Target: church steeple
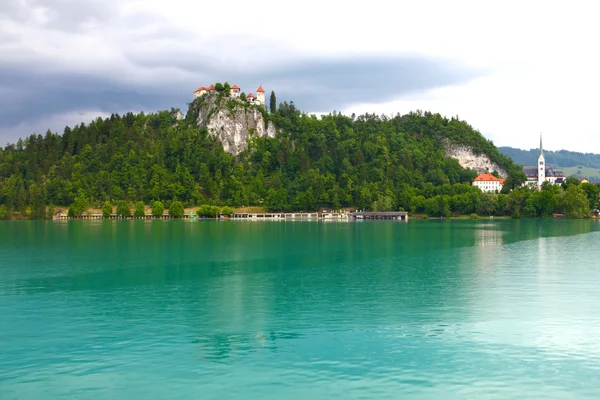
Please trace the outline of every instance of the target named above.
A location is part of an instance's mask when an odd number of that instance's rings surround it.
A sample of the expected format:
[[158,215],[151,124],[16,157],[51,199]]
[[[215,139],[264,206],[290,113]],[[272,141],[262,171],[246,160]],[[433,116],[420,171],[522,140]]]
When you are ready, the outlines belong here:
[[544,154],[543,149],[542,140],[542,136],[540,133],[540,147],[538,161],[538,188],[542,188],[541,187],[543,183],[546,179],[546,167]]

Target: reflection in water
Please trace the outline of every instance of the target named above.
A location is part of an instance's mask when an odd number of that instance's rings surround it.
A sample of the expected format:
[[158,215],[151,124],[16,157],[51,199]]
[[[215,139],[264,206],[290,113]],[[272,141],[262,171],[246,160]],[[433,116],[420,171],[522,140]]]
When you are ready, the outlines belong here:
[[597,374],[600,367],[600,318],[595,310],[600,299],[598,257],[599,224],[595,221],[517,220],[447,221],[414,221],[406,223],[365,221],[358,223],[206,221],[113,221],[0,224],[0,381],[7,398],[74,397],[141,398],[220,398],[442,398],[598,398]]

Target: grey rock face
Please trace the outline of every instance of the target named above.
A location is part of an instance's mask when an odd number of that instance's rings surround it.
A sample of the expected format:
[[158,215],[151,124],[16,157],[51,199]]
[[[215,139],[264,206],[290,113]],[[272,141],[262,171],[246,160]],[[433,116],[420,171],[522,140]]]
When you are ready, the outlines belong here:
[[247,148],[249,138],[256,136],[260,137],[265,136],[273,138],[276,132],[274,125],[270,120],[266,125],[262,114],[257,107],[260,106],[245,104],[243,100],[225,97],[219,100],[218,94],[206,94],[194,102],[190,107],[191,112],[196,106],[198,113],[197,124],[199,128],[206,128],[209,134],[214,136],[220,141],[223,146],[224,150],[236,156]]
[[483,154],[475,154],[471,148],[464,146],[458,146],[447,141],[444,144],[446,156],[457,159],[462,167],[474,170],[479,174],[490,173],[496,170],[501,177],[506,177],[508,176],[507,172],[498,165]]

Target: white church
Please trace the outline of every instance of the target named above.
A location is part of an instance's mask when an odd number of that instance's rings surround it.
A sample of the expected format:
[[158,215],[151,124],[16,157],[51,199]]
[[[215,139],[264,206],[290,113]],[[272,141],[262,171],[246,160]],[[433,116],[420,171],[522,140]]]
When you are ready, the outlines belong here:
[[524,184],[540,189],[544,181],[545,182],[549,182],[553,184],[560,184],[567,178],[562,168],[556,168],[548,166],[545,159],[542,143],[542,137],[540,134],[540,145],[538,161],[537,165],[533,166],[523,166],[523,173],[527,176],[527,180]]
[[[256,91],[256,95],[250,93],[246,95],[246,101],[252,104],[261,105],[265,105],[265,92],[261,84]],[[206,87],[202,86],[195,90],[193,96],[194,100],[195,99],[207,93],[211,93],[215,92],[215,86],[211,84],[210,86]],[[239,98],[241,94],[241,90],[239,86],[234,84],[234,85],[230,87],[230,96],[233,98]]]

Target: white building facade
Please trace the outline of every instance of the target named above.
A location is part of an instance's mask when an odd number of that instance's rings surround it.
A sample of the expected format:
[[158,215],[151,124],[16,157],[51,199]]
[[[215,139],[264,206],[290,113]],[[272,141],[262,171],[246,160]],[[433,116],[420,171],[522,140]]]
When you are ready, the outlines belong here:
[[488,192],[499,193],[502,189],[505,179],[503,178],[498,178],[491,174],[481,174],[475,178],[475,179],[472,183],[472,185],[477,187],[484,192]]

